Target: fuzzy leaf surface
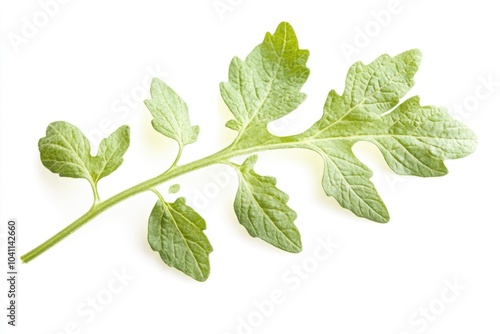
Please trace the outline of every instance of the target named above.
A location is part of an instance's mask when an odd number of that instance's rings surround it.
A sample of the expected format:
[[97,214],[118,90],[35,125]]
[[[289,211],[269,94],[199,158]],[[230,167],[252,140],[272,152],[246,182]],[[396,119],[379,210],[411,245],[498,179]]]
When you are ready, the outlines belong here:
[[181,148],[188,144],[195,142],[198,136],[199,130],[199,126],[192,126],[190,122],[187,105],[181,97],[171,88],[165,83],[157,78],[153,78],[151,86],[151,100],[145,100],[145,104],[153,116],[152,125],[154,129],[165,136],[175,140]]
[[220,88],[222,98],[235,118],[227,123],[227,127],[238,131],[255,126],[263,128],[270,122],[286,115],[297,108],[306,97],[300,90],[310,74],[306,64],[310,51],[300,49],[296,35],[290,24],[283,22],[277,28],[274,34],[267,33],[263,41],[248,55],[244,61],[237,57],[232,60],[229,69],[229,82],[221,83]]
[[261,239],[283,250],[294,253],[300,252],[302,248],[300,235],[298,230],[294,223],[297,216],[294,210],[288,207],[287,203],[289,196],[285,193],[276,187],[276,179],[273,177],[259,175],[253,169],[258,156],[254,155],[245,160],[242,166],[238,167],[239,181],[239,185],[234,204],[235,212],[239,221],[247,230],[250,235]]
[[108,137],[103,139],[99,146],[98,153],[94,156],[91,155],[89,141],[77,127],[67,122],[58,121],[52,123],[47,127],[46,136],[39,140],[39,148],[42,164],[52,172],[58,174],[63,177],[82,178],[86,179],[94,185],[102,178],[110,174],[118,168],[123,161],[123,156],[129,147],[130,139],[130,131],[128,126],[122,126],[119,128]]
[[205,220],[192,208],[185,203],[185,199],[181,197],[172,203],[165,202],[161,199],[158,200],[150,214],[148,226],[148,242],[153,250],[159,252],[162,259],[166,264],[177,269],[199,281],[204,281],[208,278],[210,271],[209,254],[213,249],[207,237],[203,232],[206,227]]
[[386,207],[370,179],[372,175],[372,171],[356,158],[352,151],[352,146],[359,141],[373,142],[381,151],[387,163],[396,173],[426,177],[446,175],[447,171],[444,160],[464,157],[474,151],[476,144],[476,138],[473,132],[460,122],[450,117],[444,108],[432,106],[421,106],[418,97],[412,97],[398,106],[399,101],[413,85],[413,78],[420,62],[421,55],[418,50],[410,50],[394,57],[384,55],[367,65],[357,62],[349,69],[343,94],[339,96],[333,89],[328,95],[324,108],[323,116],[310,129],[299,135],[281,139],[318,152],[324,160],[325,165],[322,184],[326,194],[335,198],[341,206],[348,209],[358,216],[382,223],[389,221],[389,214]]

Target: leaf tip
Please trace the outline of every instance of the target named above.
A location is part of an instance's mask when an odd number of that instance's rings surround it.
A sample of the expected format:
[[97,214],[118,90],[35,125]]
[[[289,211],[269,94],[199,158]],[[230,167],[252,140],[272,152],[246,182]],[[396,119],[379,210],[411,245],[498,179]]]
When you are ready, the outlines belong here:
[[298,254],[296,253],[300,253],[302,250],[302,243],[300,237],[299,235],[298,243],[293,245],[296,246],[287,250],[288,252]]
[[199,282],[204,282],[208,279],[210,275],[210,271],[206,272],[208,273],[204,273],[201,275],[191,276],[192,278]]
[[390,221],[390,217],[388,213],[387,216],[381,216],[380,219],[376,220],[373,220],[376,222],[382,224],[386,224]]
[[157,77],[153,77],[151,81],[151,87],[159,85],[163,83],[163,81]]
[[283,21],[279,23],[277,28],[276,31],[282,31],[293,30],[293,28],[290,23],[286,21]]
[[422,57],[422,53],[420,49],[416,48],[414,48],[407,51],[407,52],[413,56],[416,60],[421,61]]
[[402,59],[403,63],[410,67],[407,69],[407,73],[416,73],[420,65],[422,58],[422,53],[419,49],[415,48],[414,48],[401,53],[395,57],[398,58]]

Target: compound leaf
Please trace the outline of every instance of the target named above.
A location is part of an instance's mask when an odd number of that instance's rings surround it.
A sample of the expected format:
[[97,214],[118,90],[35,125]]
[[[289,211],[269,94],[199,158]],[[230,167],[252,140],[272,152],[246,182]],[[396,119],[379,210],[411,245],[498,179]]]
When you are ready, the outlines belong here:
[[[237,218],[250,234],[286,251],[296,253],[302,249],[299,231],[295,225],[296,213],[287,204],[289,196],[276,187],[276,178],[257,174],[254,169],[258,156],[249,156],[241,166],[230,162],[231,158],[260,151],[289,148],[303,148],[315,151],[324,159],[322,186],[327,195],[335,198],[340,205],[358,216],[382,223],[389,221],[389,212],[371,180],[372,171],[355,156],[351,148],[359,141],[369,142],[377,146],[390,168],[398,174],[426,177],[442,176],[448,173],[444,160],[464,157],[473,152],[477,144],[476,135],[463,124],[451,117],[443,107],[421,106],[418,96],[399,103],[411,88],[421,59],[420,51],[413,49],[392,57],[384,55],[367,65],[360,62],[354,64],[348,71],[342,96],[332,89],[328,94],[322,117],[307,130],[297,135],[278,137],[267,131],[267,124],[294,111],[306,99],[301,89],[308,77],[309,69],[305,66],[310,52],[299,48],[295,33],[289,23],[282,22],[273,34],[267,33],[263,41],[243,60],[236,57],[230,62],[228,82],[221,83],[220,90],[223,99],[234,117],[225,126],[239,132],[234,142],[219,152],[181,166],[176,165],[184,146],[197,140],[200,127],[191,125],[186,104],[171,88],[159,79],[153,79],[151,86],[151,99],[144,102],[153,116],[152,124],[155,130],[177,142],[179,146],[179,153],[171,168],[159,175],[101,202],[97,193],[97,182],[120,166],[130,141],[129,127],[123,126],[101,141],[96,156],[91,155],[89,141],[77,127],[65,122],[54,122],[47,127],[46,136],[38,141],[42,165],[61,176],[87,179],[93,187],[95,204],[90,210],[58,235],[64,236],[110,206],[134,194],[150,189],[157,193],[159,198],[151,212],[148,223],[148,241],[152,249],[157,252],[165,263],[200,281],[206,281],[210,272],[209,255],[213,249],[204,232],[206,224],[203,218],[180,197],[172,203],[166,202],[153,187],[160,183],[203,167],[217,163],[231,164],[237,171],[240,180],[233,207]],[[54,237],[21,258],[27,262],[53,245]],[[174,183],[169,189],[170,194],[178,193],[180,186]]]

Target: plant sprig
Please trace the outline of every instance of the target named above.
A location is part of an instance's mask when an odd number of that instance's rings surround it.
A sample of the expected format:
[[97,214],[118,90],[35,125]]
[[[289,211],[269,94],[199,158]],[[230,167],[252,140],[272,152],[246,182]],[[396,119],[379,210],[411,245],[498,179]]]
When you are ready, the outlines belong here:
[[[237,219],[250,234],[288,252],[299,252],[302,248],[299,231],[294,223],[297,217],[296,212],[287,205],[288,195],[277,187],[275,178],[260,175],[253,170],[259,151],[294,148],[309,149],[319,154],[324,160],[323,187],[327,195],[335,198],[341,206],[364,218],[381,223],[389,222],[389,212],[370,179],[373,173],[352,153],[352,146],[359,141],[371,142],[379,148],[390,168],[398,174],[429,177],[446,175],[447,170],[443,160],[460,158],[474,152],[477,137],[466,126],[449,116],[444,108],[420,105],[418,96],[399,103],[414,84],[413,78],[419,66],[421,55],[418,50],[410,50],[394,57],[384,55],[369,64],[355,63],[347,73],[346,84],[342,96],[333,90],[328,93],[322,116],[311,128],[299,134],[282,137],[271,134],[267,128],[269,123],[294,111],[307,97],[301,90],[309,75],[309,69],[305,66],[310,52],[299,48],[295,33],[289,23],[282,22],[274,34],[267,33],[263,41],[243,60],[236,57],[231,61],[228,81],[220,84],[221,96],[234,117],[225,126],[238,132],[235,140],[227,147],[211,155],[183,165],[178,165],[184,146],[196,142],[200,127],[191,125],[186,104],[168,85],[158,79],[153,79],[151,86],[151,99],[144,102],[153,116],[152,125],[155,130],[178,143],[178,153],[172,166],[161,174],[123,191],[105,200],[101,200],[98,193],[98,181],[120,167],[130,141],[130,130],[124,125],[102,141],[95,156],[90,155],[90,142],[77,127],[65,122],[54,122],[48,126],[46,136],[39,140],[39,148],[43,165],[60,176],[86,179],[91,185],[95,201],[88,211],[64,229],[22,257],[22,261],[29,262],[110,207],[130,197],[146,191],[152,191],[159,197],[150,214],[148,225],[148,240],[151,248],[159,254],[164,262],[199,281],[207,280],[210,272],[209,255],[213,248],[205,234],[206,221],[181,197],[170,203],[156,190],[156,186],[198,169],[215,164],[227,164],[237,171],[239,183],[234,204]],[[248,156],[241,166],[231,160],[239,156]],[[180,186],[176,184],[170,187],[169,193],[176,193]]]

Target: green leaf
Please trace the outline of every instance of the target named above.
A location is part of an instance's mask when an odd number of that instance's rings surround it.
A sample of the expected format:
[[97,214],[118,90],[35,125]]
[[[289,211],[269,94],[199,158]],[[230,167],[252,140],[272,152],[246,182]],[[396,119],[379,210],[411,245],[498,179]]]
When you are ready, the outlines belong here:
[[152,125],[156,131],[176,141],[181,148],[188,144],[195,142],[199,132],[199,126],[191,126],[187,106],[180,96],[173,91],[170,87],[158,78],[153,78],[151,86],[151,100],[145,100],[145,104],[153,116]]
[[297,38],[290,24],[283,22],[278,27],[274,35],[267,33],[263,42],[256,47],[247,57],[244,61],[236,57],[232,60],[229,70],[229,82],[220,84],[221,96],[236,119],[227,122],[227,127],[236,130],[241,130],[252,125],[263,127],[269,122],[282,117],[294,110],[302,103],[306,96],[300,90],[310,74],[306,64],[309,54],[308,50],[299,49]]
[[94,187],[100,179],[108,175],[117,169],[122,163],[124,154],[128,148],[130,139],[130,131],[128,126],[122,126],[108,137],[102,140],[99,146],[98,152],[96,156],[91,155],[89,141],[77,127],[67,122],[58,121],[52,123],[47,127],[46,136],[39,140],[39,148],[42,164],[52,172],[58,174],[63,177],[82,178],[87,179]]
[[447,174],[447,169],[444,163],[444,159],[455,159],[465,157],[475,150],[477,143],[476,135],[462,123],[450,117],[445,109],[433,106],[420,106],[419,97],[414,97],[407,100],[391,113],[382,118],[377,132],[370,136],[369,140],[378,146],[383,154],[386,161],[392,170],[399,174],[427,177],[442,176]]
[[206,227],[205,221],[196,211],[186,204],[184,198],[179,198],[173,203],[169,203],[159,199],[155,205],[149,218],[148,231],[148,240],[150,245],[153,250],[159,252],[162,259],[166,264],[177,269],[199,281],[205,281],[208,277],[210,272],[209,253],[213,250],[211,245],[203,231]]
[[130,141],[130,130],[128,126],[121,126],[108,137],[102,140],[99,146],[98,152],[96,156],[90,158],[91,166],[90,170],[94,181],[96,183],[102,178],[114,172],[123,162],[123,156],[129,147]]
[[[155,192],[159,198],[150,215],[148,225],[148,241],[154,251],[158,252],[165,263],[200,281],[206,280],[210,271],[209,255],[213,249],[204,233],[206,225],[202,217],[181,198],[172,203],[165,202],[155,187],[187,173],[215,164],[229,164],[237,170],[239,181],[234,208],[239,221],[251,235],[289,252],[299,252],[302,246],[298,229],[295,225],[296,214],[287,204],[289,196],[276,187],[276,178],[258,175],[253,169],[258,156],[251,156],[240,166],[230,162],[233,158],[268,150],[296,148],[305,148],[316,152],[324,159],[323,187],[327,195],[335,198],[342,206],[357,215],[381,223],[389,221],[389,212],[371,180],[372,171],[353,155],[352,147],[359,141],[369,142],[378,147],[391,169],[400,174],[427,177],[442,176],[448,172],[444,160],[464,157],[474,151],[477,143],[474,133],[461,123],[451,117],[443,107],[421,106],[418,96],[399,103],[412,87],[421,58],[419,50],[410,50],[394,57],[384,55],[369,64],[355,63],[348,72],[342,96],[333,90],[329,92],[321,118],[306,131],[296,135],[280,137],[271,134],[267,129],[268,123],[289,114],[303,102],[305,95],[300,91],[309,74],[306,64],[309,52],[300,49],[293,28],[286,22],[280,24],[274,34],[266,34],[265,39],[243,60],[234,57],[230,65],[228,82],[220,84],[221,95],[234,117],[226,126],[239,132],[234,142],[220,151],[189,163],[176,165],[184,146],[197,140],[199,128],[191,125],[186,104],[171,88],[158,79],[153,79],[151,87],[151,100],[144,101],[153,116],[152,125],[158,132],[177,141],[179,148],[177,158],[170,168],[158,175],[119,193],[96,205],[56,235],[21,257],[23,262],[29,262],[96,216],[121,201],[149,189]],[[88,179],[92,186],[95,199],[98,203],[97,182],[118,168],[129,145],[129,128],[124,126],[101,142],[96,156],[91,156],[89,142],[78,128],[66,122],[56,122],[49,125],[46,136],[39,143],[42,162],[49,170],[62,176]],[[220,185],[229,180],[229,176],[216,175],[216,183]],[[169,193],[177,193],[180,185],[174,184],[169,189]]]
[[93,180],[90,171],[90,144],[88,140],[80,130],[75,126],[69,123],[58,121],[48,125],[46,132],[46,136],[40,139],[38,145],[41,157],[42,164],[52,172],[58,174],[63,177],[84,178],[92,182]]
[[369,65],[355,63],[348,72],[344,93],[340,96],[333,90],[329,93],[322,118],[302,134],[279,140],[316,151],[323,157],[325,164],[323,179],[323,187],[327,195],[334,197],[341,205],[359,216],[383,223],[389,221],[389,213],[371,181],[372,172],[353,155],[352,146],[359,141],[371,142],[378,146],[390,167],[397,173],[420,176],[440,176],[448,173],[443,160],[463,157],[474,151],[476,144],[476,137],[466,126],[450,117],[444,108],[429,106],[420,106],[418,97],[410,98],[392,111],[399,101],[413,85],[413,77],[417,70],[421,56],[419,50],[411,50],[394,57],[383,55]]
[[[348,72],[343,95],[339,96],[334,90],[330,91],[325,104],[323,117],[308,131],[317,138],[331,134],[337,134],[343,128],[338,125],[347,124],[353,128],[360,124],[354,122],[364,122],[379,119],[381,115],[397,105],[401,97],[403,97],[414,84],[414,76],[418,69],[421,59],[420,50],[412,49],[394,57],[383,55],[367,66],[359,62],[353,64]],[[363,127],[357,130],[364,131]]]
[[169,187],[169,193],[173,194],[177,193],[180,189],[180,185],[178,184],[174,184]]
[[252,169],[258,157],[255,155],[246,159],[242,166],[238,166],[239,176],[239,185],[234,204],[234,208],[239,221],[247,230],[251,236],[259,238],[277,247],[286,251],[295,253],[300,252],[302,248],[299,231],[293,223],[297,216],[295,212],[287,206],[288,195],[276,187],[276,180],[272,177],[259,175]]
[[357,215],[363,217],[382,223],[388,222],[389,218],[389,214],[385,205],[379,195],[370,179],[372,175],[371,170],[361,163],[354,155],[351,150],[351,144],[339,142],[334,145],[327,143],[320,142],[310,146],[311,148],[319,153],[324,158],[325,168],[322,181],[323,188],[326,194],[335,198],[341,206],[351,211]]

